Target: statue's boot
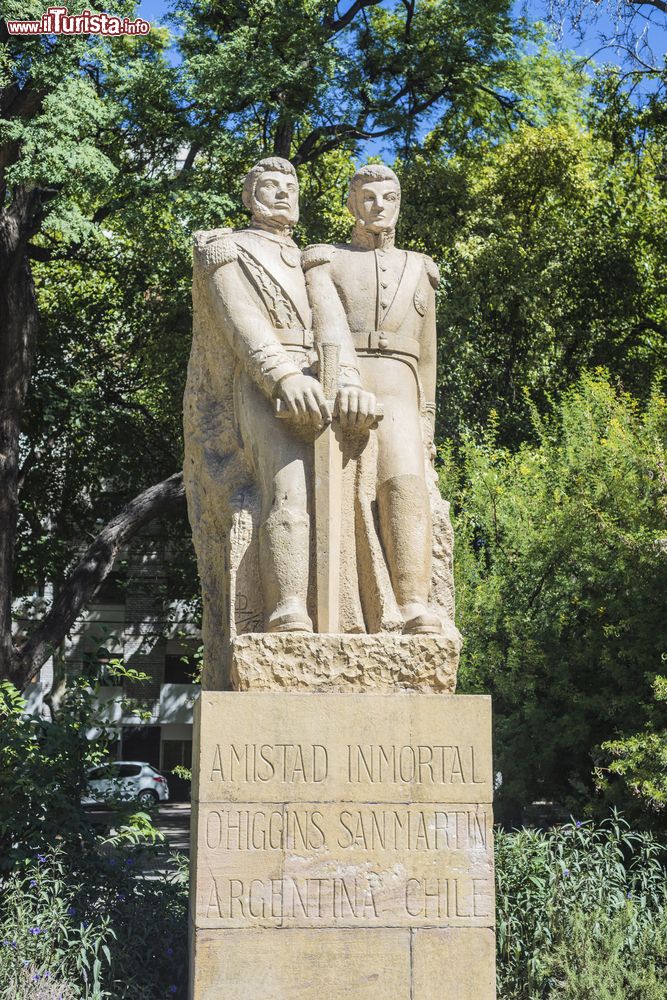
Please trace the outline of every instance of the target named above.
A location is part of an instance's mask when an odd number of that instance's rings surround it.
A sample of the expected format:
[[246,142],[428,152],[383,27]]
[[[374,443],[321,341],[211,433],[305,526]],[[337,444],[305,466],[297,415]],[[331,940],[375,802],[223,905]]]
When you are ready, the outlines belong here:
[[309,561],[309,518],[307,514],[285,507],[274,509],[260,528],[260,544],[259,557],[261,578],[267,615],[267,632],[297,631],[312,632],[313,626],[306,607]]
[[390,478],[379,486],[377,497],[381,539],[387,560],[392,587],[404,621],[403,632],[407,634],[439,634],[443,631],[440,618],[428,608],[432,552],[432,519],[427,486],[423,479],[413,474]]

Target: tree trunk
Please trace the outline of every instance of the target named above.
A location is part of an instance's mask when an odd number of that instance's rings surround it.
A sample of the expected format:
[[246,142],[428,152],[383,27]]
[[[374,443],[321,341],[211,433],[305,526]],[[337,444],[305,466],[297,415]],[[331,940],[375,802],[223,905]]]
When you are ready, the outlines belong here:
[[10,676],[15,668],[16,651],[12,642],[12,589],[18,510],[19,436],[23,411],[32,371],[38,324],[38,312],[34,286],[27,254],[27,244],[34,231],[39,202],[39,193],[24,187],[16,190],[11,201],[0,213],[0,676]]
[[41,667],[63,641],[83,609],[87,606],[110,571],[122,547],[142,528],[156,517],[171,514],[183,507],[184,491],[182,472],[178,472],[144,491],[127,504],[100,532],[67,578],[45,617],[15,654],[9,678],[21,690],[36,677]]
[[293,123],[291,119],[282,115],[277,124],[274,139],[274,147],[273,151],[274,155],[279,156],[285,159],[290,159],[291,146],[293,134]]

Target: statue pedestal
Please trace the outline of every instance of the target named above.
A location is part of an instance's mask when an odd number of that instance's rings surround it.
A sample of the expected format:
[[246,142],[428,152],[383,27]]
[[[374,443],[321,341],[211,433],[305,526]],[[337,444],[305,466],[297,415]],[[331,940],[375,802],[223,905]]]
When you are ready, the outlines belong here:
[[495,1000],[492,816],[491,706],[489,698],[397,691],[383,693],[282,690],[202,693],[196,713],[193,803],[191,914],[191,1000],[454,1000]]

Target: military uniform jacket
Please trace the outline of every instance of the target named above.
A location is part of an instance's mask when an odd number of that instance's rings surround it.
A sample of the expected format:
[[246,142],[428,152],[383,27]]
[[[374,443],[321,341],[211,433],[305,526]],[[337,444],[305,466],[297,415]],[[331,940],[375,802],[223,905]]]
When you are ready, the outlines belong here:
[[439,278],[437,267],[430,257],[420,253],[398,249],[392,245],[370,249],[352,244],[346,245],[315,245],[304,250],[303,261],[313,314],[314,339],[331,340],[353,346],[357,355],[403,360],[415,370],[423,393],[422,401],[426,408],[432,408],[435,395],[436,360],[435,294]]
[[305,357],[313,348],[312,320],[301,263],[300,251],[291,239],[253,227],[239,231],[221,229],[196,233],[194,243],[194,279],[204,284],[216,322],[224,333],[235,359],[270,399],[275,395],[279,383],[288,375],[301,373]]

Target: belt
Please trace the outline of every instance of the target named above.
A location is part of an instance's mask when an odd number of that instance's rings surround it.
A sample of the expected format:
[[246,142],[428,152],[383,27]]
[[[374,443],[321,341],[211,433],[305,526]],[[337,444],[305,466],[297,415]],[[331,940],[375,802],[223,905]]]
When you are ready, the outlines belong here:
[[282,346],[289,347],[312,348],[313,344],[313,336],[312,331],[300,328],[287,329],[284,328],[275,330],[276,335]]
[[419,361],[420,353],[420,341],[398,333],[379,330],[380,331],[357,331],[352,334],[355,348],[357,352],[364,353],[380,354],[384,353],[391,354],[405,354]]

